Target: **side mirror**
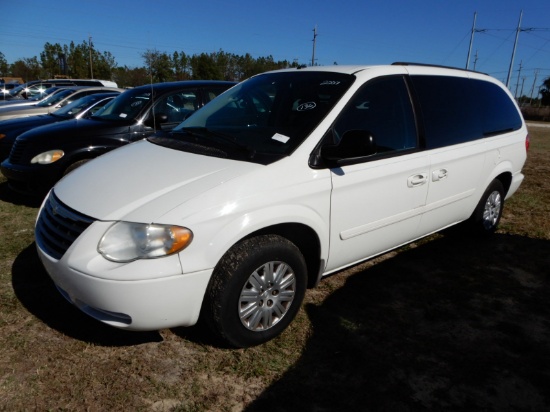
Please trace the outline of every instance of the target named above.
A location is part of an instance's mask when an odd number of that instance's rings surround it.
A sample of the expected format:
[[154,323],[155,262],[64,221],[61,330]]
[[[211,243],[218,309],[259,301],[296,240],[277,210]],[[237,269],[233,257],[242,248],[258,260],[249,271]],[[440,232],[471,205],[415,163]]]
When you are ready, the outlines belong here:
[[327,145],[321,148],[321,157],[327,162],[341,164],[342,161],[370,156],[377,153],[377,149],[374,137],[372,135],[368,130],[349,130],[344,133],[340,141],[337,145]]

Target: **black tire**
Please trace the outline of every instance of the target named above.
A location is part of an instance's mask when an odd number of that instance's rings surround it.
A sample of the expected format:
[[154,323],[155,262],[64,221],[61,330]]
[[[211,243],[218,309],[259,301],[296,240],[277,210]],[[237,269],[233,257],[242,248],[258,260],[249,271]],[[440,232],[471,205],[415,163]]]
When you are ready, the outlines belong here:
[[201,315],[214,334],[226,344],[235,347],[250,347],[269,341],[284,331],[294,318],[301,306],[305,293],[307,282],[307,271],[304,257],[296,246],[285,238],[275,235],[263,235],[242,241],[231,248],[224,256],[215,268],[206,293]]
[[476,234],[481,235],[489,235],[494,233],[497,228],[503,212],[505,192],[501,181],[497,180],[493,180],[482,196],[470,220],[470,225]]
[[63,174],[63,176],[67,175],[68,174],[74,170],[90,160],[91,159],[82,159],[71,164],[66,168]]

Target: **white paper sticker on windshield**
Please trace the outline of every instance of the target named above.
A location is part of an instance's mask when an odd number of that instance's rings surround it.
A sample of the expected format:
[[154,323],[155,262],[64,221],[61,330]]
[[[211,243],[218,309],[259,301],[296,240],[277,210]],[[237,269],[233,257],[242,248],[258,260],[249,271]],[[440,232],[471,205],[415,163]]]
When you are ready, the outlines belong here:
[[287,143],[290,138],[287,136],[277,133],[274,135],[273,135],[272,139],[283,143]]
[[119,116],[119,117],[126,118],[127,116],[127,114],[125,113],[121,113]]

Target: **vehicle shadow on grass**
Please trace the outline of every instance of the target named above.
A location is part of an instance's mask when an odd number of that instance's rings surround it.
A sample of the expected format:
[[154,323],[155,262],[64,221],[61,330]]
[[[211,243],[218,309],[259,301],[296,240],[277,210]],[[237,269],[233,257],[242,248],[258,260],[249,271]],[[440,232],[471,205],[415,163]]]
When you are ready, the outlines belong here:
[[36,252],[36,246],[34,242],[21,252],[16,258],[12,266],[12,285],[17,298],[27,310],[50,327],[66,335],[79,340],[103,346],[124,346],[135,345],[150,342],[159,342],[163,340],[158,332],[129,332],[105,325],[88,316],[66,301],[58,291],[43,267]]
[[41,204],[45,195],[24,195],[16,192],[9,188],[8,183],[5,181],[0,183],[0,201],[11,203],[15,205],[19,205],[38,208]]
[[550,241],[511,235],[497,234],[489,240],[476,240],[447,236],[404,250],[393,257],[361,269],[347,278],[345,283],[320,304],[306,304],[305,308],[313,326],[313,333],[299,361],[250,405],[246,411],[300,410],[304,411],[335,410],[401,411],[422,410],[483,410],[487,411],[550,410],[550,309],[548,298],[550,294]]

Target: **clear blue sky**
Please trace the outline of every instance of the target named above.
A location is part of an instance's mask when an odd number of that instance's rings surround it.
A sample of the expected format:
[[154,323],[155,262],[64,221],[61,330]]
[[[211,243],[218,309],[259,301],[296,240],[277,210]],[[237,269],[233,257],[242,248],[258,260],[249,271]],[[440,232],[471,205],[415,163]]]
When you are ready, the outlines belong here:
[[477,11],[476,29],[481,30],[475,33],[470,68],[488,73],[506,83],[519,17],[522,9],[523,15],[510,88],[514,92],[519,79],[519,89],[528,95],[533,86],[535,73],[538,69],[537,90],[542,80],[550,76],[550,0],[544,0],[323,0],[231,1],[209,0],[200,1],[166,0],[95,0],[91,1],[41,0],[1,1],[0,49],[9,63],[21,58],[38,57],[46,42],[68,44],[72,41],[79,44],[91,37],[96,50],[111,52],[119,66],[135,67],[145,65],[141,55],[147,48],[169,53],[182,51],[189,55],[220,51],[242,55],[249,52],[254,58],[271,55],[276,60],[297,61],[302,64],[310,64],[313,52],[313,28],[317,27],[315,64],[384,64],[396,61],[409,61],[465,67],[474,15]]

